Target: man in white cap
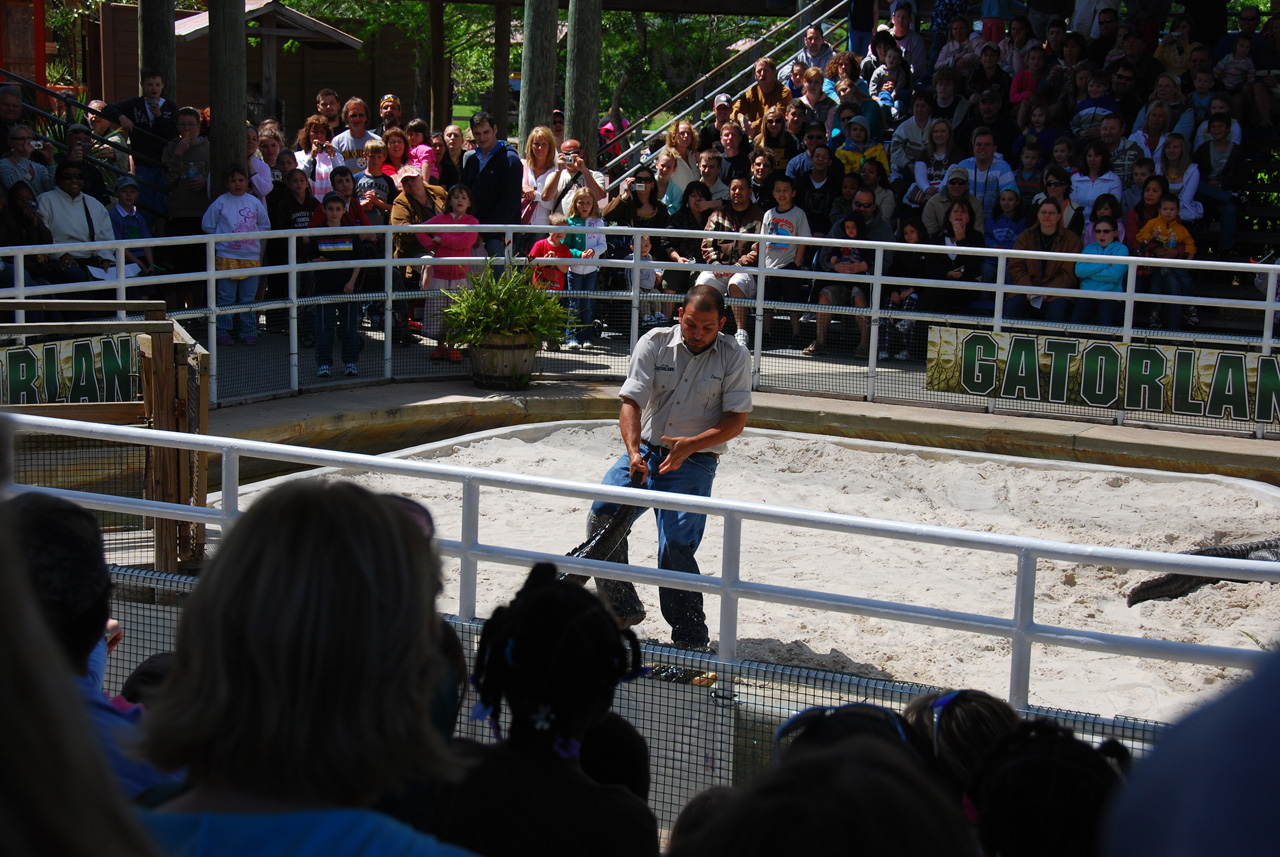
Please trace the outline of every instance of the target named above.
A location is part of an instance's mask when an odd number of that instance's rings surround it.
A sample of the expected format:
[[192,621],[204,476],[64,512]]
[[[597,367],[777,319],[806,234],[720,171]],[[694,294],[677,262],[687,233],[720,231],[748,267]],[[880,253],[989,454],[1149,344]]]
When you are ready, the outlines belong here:
[[726,124],[732,121],[732,109],[733,99],[729,94],[722,92],[715,97],[713,104],[713,114],[712,121],[708,122],[700,129],[697,147],[698,152],[714,149],[719,153],[721,150],[719,141],[721,128]]

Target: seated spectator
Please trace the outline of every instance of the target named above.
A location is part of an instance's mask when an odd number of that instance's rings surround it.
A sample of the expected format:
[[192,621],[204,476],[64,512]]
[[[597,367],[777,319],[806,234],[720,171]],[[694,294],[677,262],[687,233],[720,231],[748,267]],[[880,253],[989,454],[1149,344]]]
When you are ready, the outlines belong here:
[[[1075,272],[1080,281],[1081,292],[1124,292],[1128,266],[1102,262],[1082,262],[1077,262]],[[1076,303],[1071,318],[1072,324],[1094,324],[1114,328],[1123,317],[1124,306],[1123,302],[1082,297]],[[1128,248],[1119,237],[1119,225],[1113,214],[1101,215],[1091,226],[1095,240],[1085,246],[1082,252],[1086,255],[1115,256],[1128,256]]]
[[[730,186],[729,205],[711,215],[706,224],[705,231],[713,236],[704,238],[702,245],[702,257],[705,264],[717,266],[715,270],[701,272],[696,279],[696,285],[711,285],[724,295],[742,298],[755,291],[755,275],[753,270],[757,262],[759,251],[759,239],[764,212],[751,201],[748,179],[735,179]],[[736,336],[740,344],[747,345],[748,334],[741,321]]]
[[812,168],[796,177],[796,187],[798,204],[805,212],[812,229],[820,235],[831,227],[829,214],[836,199],[841,196],[842,190],[843,173],[833,169],[836,163],[827,144],[819,144],[813,147]]
[[1099,69],[1089,71],[1086,99],[1076,102],[1074,114],[1070,118],[1069,126],[1072,134],[1079,139],[1091,140],[1099,137],[1102,120],[1107,116],[1119,114],[1121,110],[1119,103],[1109,94],[1110,76],[1106,71]]
[[[751,192],[753,202],[763,209],[771,205],[773,200],[773,187],[775,183],[773,152],[768,149],[757,149],[752,152],[751,161]],[[661,169],[659,169],[659,185],[661,185]],[[668,203],[668,211],[673,210]]]
[[746,136],[751,137],[763,131],[762,122],[766,112],[772,108],[785,108],[792,98],[790,90],[779,82],[777,66],[772,58],[762,57],[755,62],[754,67],[755,82],[731,105],[731,114],[734,122],[739,124],[745,130]]
[[[0,645],[11,655],[0,662],[0,685],[12,694],[4,719],[5,748],[0,757],[0,773],[6,785],[0,807],[0,829],[4,829],[6,852],[13,855],[55,854],[76,857],[113,854],[151,857],[158,854],[114,778],[82,703],[67,660],[42,616],[19,551],[20,530],[8,515],[0,514],[0,561],[6,572],[0,576]],[[68,823],[67,810],[75,806],[75,823]],[[49,546],[41,544],[38,553],[44,554]],[[102,627],[93,634],[101,641]],[[0,88],[0,100],[7,96]]]
[[[1134,164],[1133,174],[1134,180],[1132,186],[1125,189],[1121,202],[1126,218],[1125,230],[1127,244],[1136,230],[1130,230],[1127,221],[1127,216],[1142,200],[1142,192],[1147,180],[1155,174],[1155,162],[1149,158],[1139,158]],[[1139,222],[1139,227],[1144,222],[1148,217]],[[1154,208],[1150,216],[1155,216]],[[1167,180],[1165,189],[1167,191]],[[1158,198],[1153,203],[1158,202]]]
[[1082,241],[1087,245],[1094,241],[1092,226],[1100,216],[1109,216],[1117,219],[1117,231],[1116,240],[1127,244],[1122,209],[1119,201],[1113,194],[1102,194],[1094,200],[1089,216],[1089,220],[1082,234]]
[[[704,230],[712,213],[710,190],[701,182],[696,180],[689,183],[684,190],[681,208],[670,218],[669,228],[683,230]],[[701,235],[668,239],[667,245],[670,261],[677,264],[702,263]],[[664,269],[663,289],[672,294],[684,294],[695,282],[697,275],[696,271]]]
[[666,148],[676,156],[676,170],[673,178],[681,187],[698,178],[698,151],[696,147],[698,136],[691,121],[686,118],[679,118],[672,122],[666,140]]
[[[986,227],[983,233],[988,248],[1013,249],[1017,239],[1027,227],[1021,195],[1016,191],[1007,189],[1001,192],[996,208],[991,219],[984,222]],[[998,262],[995,257],[990,257],[983,261],[982,281],[989,283],[997,282]]]
[[[860,187],[871,189],[875,193],[878,207],[882,217],[890,220],[894,218],[896,203],[894,195],[888,184],[888,177],[883,165],[879,160],[869,159],[862,166]],[[850,198],[859,188],[855,188],[849,191]],[[846,190],[842,182],[842,197]],[[854,177],[847,175],[846,179]]]
[[1091,221],[1090,214],[1095,200],[1104,195],[1109,195],[1118,198],[1123,192],[1121,184],[1112,167],[1106,145],[1100,140],[1094,140],[1086,144],[1083,155],[1083,170],[1072,178],[1072,200],[1086,210],[1086,225]]
[[995,135],[988,129],[981,127],[973,131],[971,138],[971,149],[973,156],[960,162],[960,166],[967,170],[970,181],[970,192],[979,199],[983,219],[991,215],[1000,191],[1017,188],[1012,167],[997,153]]
[[[0,247],[45,246],[53,244],[52,235],[42,219],[38,209],[35,195],[26,183],[19,181],[11,187],[6,195],[6,203],[0,210]],[[29,254],[24,257],[25,286],[47,285],[53,282],[66,282],[60,276],[63,263],[53,254]],[[14,286],[15,269],[11,260],[5,260],[5,266],[0,272],[0,287],[9,288]],[[77,280],[84,275],[73,262],[65,262],[76,270]],[[34,320],[29,313],[28,320]]]
[[[831,222],[838,222],[847,214],[852,213],[855,209],[855,196],[862,186],[860,174],[851,174],[844,177],[841,184],[841,194],[832,204],[829,215]],[[879,189],[877,188],[877,199]]]
[[[889,275],[899,281],[882,289],[882,308],[895,310],[928,312],[933,308],[933,288],[923,285],[934,278],[937,267],[937,253],[917,251],[896,251]],[[898,359],[907,360],[919,351],[925,327],[910,320],[900,320],[894,323],[880,325],[880,350],[886,350]],[[919,217],[911,217],[903,222],[901,239],[902,243],[917,245],[928,244],[928,236]]]
[[1071,198],[1071,178],[1066,170],[1056,165],[1051,165],[1044,172],[1044,193],[1032,201],[1036,204],[1046,198],[1055,201],[1060,208],[1064,228],[1074,233],[1077,237],[1083,234],[1086,219],[1083,207],[1075,203]]
[[[1038,253],[1080,253],[1082,246],[1079,236],[1062,225],[1062,203],[1054,198],[1046,198],[1037,203],[1034,209],[1034,222],[1017,240],[1013,249]],[[1057,259],[1031,258],[1011,258],[1007,264],[1006,275],[1010,285],[1042,288],[1073,289],[1078,285],[1073,263]],[[1007,319],[1033,318],[1062,324],[1070,319],[1075,299],[1065,296],[1041,294],[1034,292],[1014,293],[1006,299],[1003,314]]]
[[[1021,724],[992,750],[975,778],[973,800],[978,817],[978,834],[983,853],[1017,857],[1047,857],[1098,854],[1105,809],[1121,785],[1121,776],[1110,762],[1116,752],[1127,757],[1127,751],[1113,743],[1102,752],[1073,737],[1070,730],[1045,720]],[[1072,806],[1069,814],[1062,811],[1064,805]]]
[[1025,15],[1015,15],[1010,21],[1008,35],[1000,41],[1000,66],[1013,77],[1026,68],[1028,52],[1039,43],[1035,37],[1030,22]]
[[969,101],[958,94],[962,79],[952,68],[939,69],[934,79],[934,101],[930,114],[933,119],[944,119],[950,122],[953,128],[958,127],[975,113]]
[[1140,198],[1126,214],[1125,223],[1126,242],[1130,255],[1145,255],[1137,240],[1137,235],[1148,222],[1159,217],[1160,202],[1169,192],[1168,180],[1163,176],[1152,174],[1142,182]]
[[32,160],[35,142],[33,128],[21,122],[11,125],[8,136],[9,153],[0,162],[0,184],[6,192],[21,181],[38,194],[53,190],[55,186],[53,174],[44,164]]
[[[962,76],[967,74],[980,64],[979,50],[985,45],[980,33],[974,31],[972,22],[965,16],[957,16],[950,21],[947,41],[942,47],[933,68],[939,72],[944,68],[952,68]],[[937,80],[936,75],[934,79],[935,85]]]
[[891,126],[904,119],[909,113],[910,97],[912,89],[910,68],[903,57],[902,50],[895,45],[885,51],[885,63],[877,68],[869,84],[869,94],[878,101],[885,115],[885,124]]
[[137,209],[137,201],[139,194],[138,184],[132,176],[122,176],[116,184],[117,202],[108,210],[113,228],[113,234],[116,239],[141,242],[132,247],[126,248],[125,252],[126,264],[138,265],[140,274],[149,274],[153,272],[155,262],[152,249],[148,242],[152,241],[152,236],[146,223]]
[[976,111],[970,110],[963,123],[955,127],[957,143],[968,156],[973,154],[971,146],[972,140],[977,130],[985,127],[992,135],[996,142],[996,151],[1003,157],[1012,150],[1016,140],[1022,132],[1019,126],[1004,115],[1004,106],[1003,93],[995,90],[986,90],[979,95]]
[[76,675],[76,687],[100,747],[122,792],[131,800],[153,786],[176,780],[132,757],[132,745],[137,739],[143,711],[133,706],[115,707],[101,690],[108,656],[123,639],[124,632],[111,617],[111,582],[106,563],[103,537],[93,513],[64,500],[33,493],[23,494],[3,504],[13,524],[12,535],[40,609],[60,650]]
[[[1160,199],[1158,216],[1145,224],[1137,233],[1136,240],[1140,254],[1163,259],[1190,259],[1195,257],[1196,247],[1194,240],[1179,218],[1180,206],[1178,196],[1168,192]],[[1178,266],[1153,266],[1146,290],[1155,294],[1187,296],[1192,294],[1191,272]],[[1185,305],[1168,303],[1151,308],[1149,323],[1153,329],[1181,330]]]
[[1116,113],[1103,117],[1099,127],[1099,139],[1105,146],[1114,171],[1120,181],[1122,189],[1127,191],[1134,184],[1133,169],[1136,162],[1143,157],[1141,149],[1138,144],[1124,136],[1125,125],[1123,117]]
[[1200,182],[1200,174],[1198,166],[1192,161],[1190,148],[1185,138],[1180,134],[1175,133],[1169,135],[1156,160],[1159,174],[1165,176],[1169,183],[1169,191],[1176,195],[1180,202],[1180,219],[1184,224],[1198,222],[1203,215],[1203,205],[1195,199]]
[[955,165],[948,169],[944,192],[940,192],[929,199],[923,209],[922,220],[932,242],[941,239],[944,226],[953,203],[966,200],[974,214],[972,228],[981,233],[983,227],[984,217],[981,201],[970,190],[971,185],[969,171],[961,165]]
[[1025,127],[1029,124],[1031,108],[1038,105],[1048,108],[1048,102],[1039,92],[1041,85],[1046,79],[1046,57],[1043,47],[1033,43],[1026,53],[1026,66],[1023,70],[1014,75],[1010,93],[1010,101],[1018,110],[1016,122],[1019,127]]
[[809,68],[808,64],[800,60],[796,60],[790,64],[790,71],[784,82],[793,99],[797,98],[804,92],[803,78],[803,74]]
[[[598,785],[584,774],[578,760],[586,730],[601,720],[610,707],[617,684],[640,675],[638,644],[630,631],[622,631],[602,601],[581,587],[557,580],[555,566],[539,564],[509,606],[498,608],[485,624],[476,657],[474,680],[480,696],[477,710],[497,732],[502,705],[509,707],[511,725],[506,740],[493,746],[458,742],[454,745],[470,766],[461,782],[442,785],[430,829],[441,839],[489,857],[526,853],[531,841],[557,855],[657,855],[658,849],[657,823],[646,804],[621,785]],[[500,804],[509,823],[492,824],[491,809]]]
[[968,76],[966,87],[970,94],[969,101],[976,106],[981,93],[992,90],[999,92],[1010,92],[1012,85],[1012,75],[1000,65],[1001,48],[995,41],[984,41],[979,54],[979,64],[973,67]]
[[[1240,145],[1242,141],[1242,130],[1239,122],[1231,116],[1231,107],[1229,99],[1222,93],[1214,93],[1210,98],[1208,112],[1210,118],[1215,114],[1224,114],[1230,118],[1230,129],[1229,138],[1235,145]],[[1193,149],[1198,147],[1208,140],[1208,128],[1207,121],[1201,123],[1197,129],[1193,145]]]
[[932,746],[931,758],[935,770],[953,797],[956,805],[973,794],[974,778],[988,753],[1017,729],[1021,721],[1016,711],[1005,701],[980,690],[965,689],[927,693],[913,698],[902,715],[911,726],[918,740]]
[[[370,853],[465,855],[366,806],[378,795],[398,793],[408,780],[451,772],[454,763],[431,724],[432,687],[441,668],[436,643],[438,623],[432,609],[440,584],[429,513],[399,497],[379,496],[345,480],[294,482],[265,494],[240,517],[185,605],[173,672],[146,720],[143,753],[162,769],[187,768],[190,790],[142,817],[153,838],[166,853],[308,853],[360,850]],[[325,681],[289,681],[298,674],[297,647],[305,639],[308,665]],[[283,603],[306,604],[306,609],[280,611]]]
[[1191,52],[1197,48],[1203,48],[1200,42],[1192,40],[1192,20],[1185,14],[1175,14],[1172,19],[1169,32],[1162,38],[1154,53],[1154,57],[1162,63],[1168,71],[1180,76],[1189,69]]
[[696,149],[699,153],[714,148],[718,151],[720,132],[724,125],[732,122],[732,97],[726,92],[722,92],[716,96],[713,102],[713,114],[710,121],[705,122],[702,128],[697,134]]
[[826,854],[848,851],[852,842],[860,853],[921,857],[945,854],[963,857],[977,853],[963,815],[900,742],[873,734],[859,734],[827,747],[797,752],[741,788],[701,828],[681,837],[670,850],[671,857],[761,857],[783,854]]
[[930,122],[927,137],[928,143],[922,156],[913,166],[914,181],[903,198],[908,204],[918,207],[925,205],[933,196],[945,189],[944,185],[948,172],[963,159],[955,142],[952,127],[946,119],[935,119]]
[[894,130],[890,147],[890,173],[892,183],[898,196],[904,196],[914,176],[914,165],[926,156],[931,146],[929,138],[931,101],[927,93],[917,92],[912,97],[912,114]]
[[1057,130],[1048,124],[1048,109],[1042,105],[1034,105],[1029,112],[1029,122],[1023,129],[1022,133],[1010,148],[1011,155],[1021,161],[1021,149],[1029,143],[1035,142],[1041,150],[1041,159],[1038,169],[1042,170],[1046,166],[1045,159],[1048,153],[1052,151],[1059,135]]
[[[958,200],[951,203],[947,210],[945,220],[937,243],[946,247],[986,248],[985,235],[971,226],[976,216],[970,203],[966,200]],[[975,283],[981,281],[985,257],[979,255],[946,253],[934,255],[935,272],[934,279],[946,282],[964,282]],[[945,311],[963,309],[974,299],[976,293],[941,289],[933,303]]]
[[1270,821],[1271,789],[1258,787],[1272,777],[1276,768],[1277,749],[1271,712],[1275,711],[1279,657],[1272,653],[1248,679],[1190,714],[1163,736],[1154,752],[1135,766],[1126,786],[1121,787],[1108,809],[1104,853],[1113,857],[1188,857],[1210,853],[1233,854],[1264,853],[1271,848],[1275,833]]
[[[834,274],[853,275],[866,274],[870,269],[870,263],[863,258],[865,251],[853,245],[843,247],[821,247],[817,249],[818,269]],[[866,292],[861,286],[847,279],[825,283],[819,290],[817,304],[822,305],[868,307]],[[826,237],[830,239],[865,240],[863,216],[855,211],[846,215],[834,225]],[[818,312],[816,316],[816,339],[801,352],[809,356],[819,356],[827,353],[827,335],[832,313]],[[859,328],[859,340],[854,352],[854,357],[863,358],[869,355],[868,318],[862,315],[851,316]]]
[[1244,160],[1240,147],[1229,140],[1229,117],[1217,113],[1208,123],[1210,140],[1197,149],[1194,160],[1200,175],[1196,198],[1204,207],[1207,215],[1220,223],[1217,250],[1219,255],[1230,259],[1235,249],[1237,214],[1237,191],[1244,177]]
[[720,173],[721,180],[728,183],[735,177],[750,177],[750,149],[741,127],[733,123],[728,123],[721,128],[720,137],[721,168]]
[[823,92],[824,73],[821,67],[810,67],[804,74],[805,90],[797,100],[803,104],[812,114],[814,122],[821,124],[826,128],[828,123],[828,117],[837,107],[837,102]]
[[1075,142],[1073,138],[1063,136],[1056,140],[1050,152],[1050,165],[1058,167],[1070,177],[1074,177],[1079,171],[1075,161]]
[[812,152],[819,146],[826,148],[831,157],[831,166],[839,175],[843,175],[843,167],[835,156],[827,141],[827,135],[823,126],[818,123],[812,123],[804,129],[803,141],[806,147],[788,163],[785,172],[793,178],[798,179],[814,167]]
[[1021,202],[1028,204],[1035,198],[1043,192],[1043,152],[1038,143],[1031,139],[1022,147],[1020,169],[1015,170],[1014,175],[1018,195]]
[[[1168,110],[1165,130],[1170,133],[1176,132],[1190,137],[1194,127],[1194,110],[1183,94],[1178,76],[1166,72],[1158,76],[1146,109],[1150,109],[1150,105],[1155,102],[1162,102]],[[1134,122],[1135,128],[1144,125],[1145,115],[1140,111]]]
[[[114,235],[109,215],[105,207],[95,199],[82,193],[84,174],[81,163],[72,161],[64,161],[57,165],[55,173],[55,189],[38,195],[37,202],[41,217],[50,231],[55,244],[83,243],[108,240]],[[107,270],[115,265],[115,254],[107,248],[94,251],[85,250],[69,251],[62,254],[60,272],[65,278],[61,282],[87,281],[91,279],[87,269],[91,266]],[[76,276],[75,265],[83,270]]]
[[889,168],[888,157],[882,144],[871,139],[870,125],[862,115],[855,115],[844,127],[844,143],[834,152],[842,165],[844,174],[860,172],[864,163],[872,159],[879,161],[887,175]]
[[82,166],[85,178],[84,192],[87,196],[96,199],[105,206],[111,204],[110,187],[101,170],[88,159],[92,146],[91,132],[87,125],[76,123],[67,127],[64,143],[65,150],[55,157],[55,162],[60,163],[65,160],[70,160]]
[[773,154],[774,163],[786,164],[799,153],[799,146],[795,138],[786,129],[786,112],[783,108],[771,107],[765,113],[760,128],[753,141],[756,150],[767,150]]

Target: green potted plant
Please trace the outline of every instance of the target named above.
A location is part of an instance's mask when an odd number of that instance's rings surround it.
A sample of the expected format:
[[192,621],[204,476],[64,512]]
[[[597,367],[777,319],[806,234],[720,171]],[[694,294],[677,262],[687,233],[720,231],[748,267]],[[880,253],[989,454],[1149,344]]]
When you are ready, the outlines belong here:
[[558,347],[564,338],[570,314],[554,293],[535,287],[530,269],[507,265],[499,275],[487,263],[483,270],[470,276],[468,288],[447,294],[452,303],[443,311],[450,341],[466,348],[471,362],[473,380],[481,387],[514,390],[527,388],[530,384],[536,356],[544,341],[551,347]]

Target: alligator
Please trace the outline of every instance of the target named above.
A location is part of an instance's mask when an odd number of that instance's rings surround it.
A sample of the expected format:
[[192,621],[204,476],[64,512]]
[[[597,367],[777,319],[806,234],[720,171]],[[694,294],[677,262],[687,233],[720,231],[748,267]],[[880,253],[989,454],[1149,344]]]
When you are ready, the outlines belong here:
[[[1140,583],[1128,594],[1127,603],[1130,607],[1147,601],[1164,598],[1177,598],[1185,596],[1205,586],[1223,581],[1243,583],[1250,581],[1179,574],[1166,574]],[[1183,552],[1188,555],[1280,562],[1280,537],[1252,542],[1211,546]]]

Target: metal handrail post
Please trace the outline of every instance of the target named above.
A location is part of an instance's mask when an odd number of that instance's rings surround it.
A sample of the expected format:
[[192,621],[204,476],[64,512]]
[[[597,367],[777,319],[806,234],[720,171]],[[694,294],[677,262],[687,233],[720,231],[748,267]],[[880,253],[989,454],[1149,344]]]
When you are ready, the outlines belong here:
[[1010,704],[1017,710],[1025,709],[1028,705],[1032,641],[1026,636],[1034,621],[1034,603],[1036,586],[1037,560],[1036,554],[1026,548],[1018,552],[1017,569],[1013,623],[1014,631],[1011,641],[1010,680]]
[[297,253],[297,238],[288,238],[287,243],[287,262],[289,269],[287,276],[287,284],[289,305],[288,310],[288,337],[290,390],[297,392],[300,388],[300,363],[298,326],[299,322]]
[[875,385],[879,348],[880,308],[883,283],[884,250],[875,250],[874,257],[873,278],[871,283],[870,316],[868,327],[868,356],[867,401],[875,401]]
[[460,562],[459,605],[459,616],[470,621],[476,617],[477,583],[477,561],[474,553],[479,543],[478,532],[480,489],[478,483],[473,479],[464,479],[462,491],[462,514],[460,536],[461,553]]
[[223,527],[222,534],[225,537],[239,512],[239,498],[240,458],[239,453],[233,446],[227,445],[222,448],[221,470],[222,490],[221,498]]
[[206,237],[205,242],[206,268],[206,296],[208,312],[206,325],[210,367],[209,395],[211,404],[218,402],[218,369],[219,355],[217,341],[217,302],[216,255],[214,242]]
[[731,513],[725,515],[723,522],[724,528],[720,587],[720,638],[718,656],[723,661],[732,662],[737,660],[737,632],[739,600],[735,588],[739,580],[741,549],[742,517]]
[[390,380],[393,376],[393,342],[394,320],[392,261],[393,256],[392,251],[394,242],[391,235],[383,235],[383,257],[382,261],[383,287],[385,303],[383,317],[384,326],[383,369],[383,378]]

